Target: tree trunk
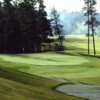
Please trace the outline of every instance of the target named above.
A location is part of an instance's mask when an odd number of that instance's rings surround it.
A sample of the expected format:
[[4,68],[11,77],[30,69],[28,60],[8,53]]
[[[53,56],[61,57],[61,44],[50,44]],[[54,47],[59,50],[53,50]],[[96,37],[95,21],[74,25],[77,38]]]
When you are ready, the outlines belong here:
[[92,28],[91,26],[92,30],[92,34],[93,42],[93,47],[94,55],[96,55],[95,42],[94,31],[93,18],[93,13],[91,13],[91,22]]
[[95,39],[93,26],[92,27],[92,33],[93,41],[93,45],[94,55],[96,55],[96,51],[95,44]]
[[89,20],[89,3],[88,5],[88,56],[90,53],[90,33]]
[[49,48],[51,52],[51,43],[49,41]]
[[90,35],[89,24],[88,27],[88,56],[90,53]]

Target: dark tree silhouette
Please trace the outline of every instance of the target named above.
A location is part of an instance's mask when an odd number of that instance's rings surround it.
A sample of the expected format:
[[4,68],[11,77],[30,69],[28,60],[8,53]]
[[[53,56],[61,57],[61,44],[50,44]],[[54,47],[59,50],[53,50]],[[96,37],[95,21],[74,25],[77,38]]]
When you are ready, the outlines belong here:
[[0,51],[2,54],[3,50],[2,52],[3,48],[3,32],[4,20],[4,15],[2,3],[0,1]]
[[[0,52],[11,53],[28,52],[41,52],[42,41],[43,43],[51,33],[51,27],[50,22],[47,18],[47,13],[46,13],[44,4],[43,0],[21,0],[17,1],[9,0],[4,0],[4,1],[2,4],[0,1]],[[36,6],[39,5],[38,7]]]
[[36,15],[36,19],[37,33],[37,37],[36,41],[37,45],[37,52],[41,52],[41,46],[42,42],[46,42],[45,41],[48,37],[47,36],[51,34],[51,27],[50,29],[51,25],[50,27],[50,22],[47,18],[47,13],[46,13],[44,4],[43,0],[37,0],[38,7],[37,10],[38,10]]
[[12,0],[4,0],[4,20],[5,24],[4,22],[3,34],[4,42],[3,40],[4,44],[4,51],[7,52],[12,52],[16,51],[16,46],[17,48],[16,43],[17,43],[16,39],[17,35],[16,37],[17,29],[16,30],[17,26],[15,15],[14,8],[12,4],[11,3]]
[[23,52],[32,52],[34,49],[34,44],[36,36],[36,28],[35,13],[34,2],[31,1],[33,0],[26,0],[22,2],[20,4],[19,2],[18,12],[18,16],[20,24],[21,35],[20,36],[21,42],[21,46],[23,50]]

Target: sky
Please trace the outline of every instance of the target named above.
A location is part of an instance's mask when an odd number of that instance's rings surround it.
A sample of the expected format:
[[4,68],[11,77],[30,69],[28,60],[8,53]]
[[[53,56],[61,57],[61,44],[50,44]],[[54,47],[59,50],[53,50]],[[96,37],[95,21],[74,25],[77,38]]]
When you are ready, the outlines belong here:
[[[44,3],[46,7],[46,11],[49,12],[50,12],[51,8],[53,8],[55,5],[55,8],[58,10],[56,11],[61,11],[74,12],[78,12],[82,11],[82,9],[84,6],[84,0],[44,0]],[[99,13],[100,11],[100,0],[96,0],[97,2],[96,8]],[[2,0],[0,0],[0,1],[4,1]]]
[[[67,32],[71,33],[72,30],[74,34],[75,33],[79,33],[79,34],[83,32],[84,34],[86,31],[87,27],[85,26],[84,25],[85,20],[83,19],[83,15],[80,15],[80,13],[85,4],[84,5],[84,0],[44,0],[44,4],[46,7],[45,11],[46,10],[48,14],[48,18],[50,17],[49,15],[51,11],[51,10],[54,6],[61,15],[60,16],[60,17],[62,24],[64,27],[65,32]],[[96,0],[97,2],[96,8],[99,13],[100,13],[100,0]],[[99,31],[100,27],[98,28],[99,32],[100,30]],[[0,0],[0,1],[4,1],[2,0]],[[76,13],[71,13],[74,12]],[[67,13],[68,12],[70,13]]]
[[[73,12],[78,12],[82,11],[82,9],[84,6],[84,0],[44,0],[44,3],[46,7],[46,11],[48,11],[49,12],[51,8],[55,6],[55,7],[58,11],[62,11]],[[96,8],[99,13],[100,11],[100,0],[97,0],[97,3]]]
[[[65,27],[63,28],[66,34],[68,31],[68,33],[77,34],[75,33],[79,34],[83,34],[81,33],[85,34],[87,31],[87,26],[84,25],[85,21],[83,18],[83,15],[79,15],[81,14],[78,12],[82,12],[82,8],[83,8],[85,4],[84,5],[84,0],[44,0],[44,3],[46,7],[46,10],[48,14],[49,15],[51,11],[51,8],[55,7],[56,8],[59,13],[60,11],[60,18],[63,26]],[[100,14],[100,0],[95,0],[97,1],[97,5],[95,6],[97,10],[97,12],[99,12]],[[100,29],[100,27],[99,27],[97,31]],[[71,13],[71,12],[75,12],[76,13]],[[64,10],[66,13],[63,12]],[[68,11],[70,13],[67,13]],[[62,11],[63,13],[61,13]]]

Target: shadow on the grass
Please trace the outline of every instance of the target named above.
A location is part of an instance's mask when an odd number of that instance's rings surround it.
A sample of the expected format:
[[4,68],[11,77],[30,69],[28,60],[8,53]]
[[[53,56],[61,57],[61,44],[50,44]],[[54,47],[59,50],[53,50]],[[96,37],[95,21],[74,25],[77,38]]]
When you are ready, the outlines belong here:
[[100,55],[90,55],[82,53],[77,53],[82,56],[86,56],[96,58],[100,59]]
[[[54,52],[61,55],[63,55],[76,56],[82,56],[91,57],[95,58],[100,59],[100,55],[88,55],[86,52],[86,50],[82,49],[81,48],[79,52],[75,51],[77,52],[69,52],[65,51],[67,52],[63,51],[62,52],[60,51]],[[83,51],[84,51],[84,52],[83,53]]]
[[56,53],[57,54],[64,55],[75,56],[79,56],[77,54],[66,52],[62,52],[58,51],[54,53]]
[[[62,55],[77,56],[81,56],[80,53],[81,52],[86,52],[86,49],[78,48],[77,48],[73,46],[69,47],[66,47],[65,50],[67,51],[56,51],[55,53]],[[78,53],[78,51],[79,51],[79,52]]]
[[[6,68],[6,67],[0,67],[0,76],[1,78],[8,79],[8,80],[11,80],[19,83],[26,84],[26,85],[32,85],[33,86],[33,83],[35,86],[41,86],[39,84],[42,84],[42,81],[44,81],[45,82],[46,79],[45,78],[42,78],[38,76],[32,75],[33,74],[25,73],[25,72],[20,72],[20,71],[11,68]],[[43,80],[41,81],[41,80]],[[44,83],[43,83],[44,84]]]

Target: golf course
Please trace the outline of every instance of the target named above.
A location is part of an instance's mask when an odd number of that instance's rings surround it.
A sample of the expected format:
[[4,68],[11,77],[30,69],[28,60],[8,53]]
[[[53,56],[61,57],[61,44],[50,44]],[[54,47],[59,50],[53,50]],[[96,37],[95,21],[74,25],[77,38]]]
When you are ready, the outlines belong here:
[[64,83],[62,80],[74,83],[78,83],[94,85],[99,86],[100,84],[100,37],[96,36],[95,38],[96,44],[96,55],[93,54],[92,38],[89,39],[91,39],[90,44],[90,55],[88,55],[88,49],[87,51],[88,45],[88,39],[86,36],[80,35],[68,35],[64,37],[66,38],[63,42],[65,50],[63,51],[55,51],[39,53],[15,54],[0,54],[0,100],[49,100],[88,100],[88,99],[69,94],[67,94],[60,92],[55,89],[59,85]]

